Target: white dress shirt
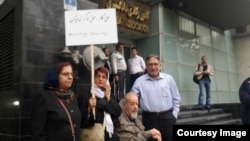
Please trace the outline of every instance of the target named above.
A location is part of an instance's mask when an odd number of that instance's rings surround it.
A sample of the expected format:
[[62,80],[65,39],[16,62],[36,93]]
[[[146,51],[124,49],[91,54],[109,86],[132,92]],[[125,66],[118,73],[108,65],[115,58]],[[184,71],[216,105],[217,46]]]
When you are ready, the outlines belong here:
[[113,71],[113,74],[117,74],[117,71],[120,70],[126,71],[127,69],[127,65],[125,60],[122,54],[121,53],[116,51],[117,52],[112,53],[111,58],[111,63]]
[[173,77],[168,74],[160,72],[158,77],[157,79],[153,79],[147,74],[145,74],[137,79],[131,89],[131,91],[136,93],[139,97],[140,101],[140,105],[143,111],[150,112],[159,112],[168,110],[172,108],[173,110],[172,114],[177,118],[178,114],[180,110],[181,99],[178,87],[177,86]]
[[130,73],[131,74],[135,74],[139,72],[144,72],[146,68],[146,66],[144,60],[141,56],[136,55],[135,57],[132,57],[128,59],[128,66]]

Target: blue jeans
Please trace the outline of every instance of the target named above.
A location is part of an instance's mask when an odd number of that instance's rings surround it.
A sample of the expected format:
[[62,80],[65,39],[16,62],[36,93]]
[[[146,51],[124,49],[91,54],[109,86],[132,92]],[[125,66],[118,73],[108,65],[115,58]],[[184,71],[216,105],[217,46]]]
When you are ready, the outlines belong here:
[[203,107],[204,91],[204,87],[206,90],[206,107],[209,108],[211,107],[210,100],[211,100],[210,89],[211,82],[210,79],[206,78],[205,79],[201,79],[199,82],[199,90],[200,90],[199,94],[198,105],[199,107]]

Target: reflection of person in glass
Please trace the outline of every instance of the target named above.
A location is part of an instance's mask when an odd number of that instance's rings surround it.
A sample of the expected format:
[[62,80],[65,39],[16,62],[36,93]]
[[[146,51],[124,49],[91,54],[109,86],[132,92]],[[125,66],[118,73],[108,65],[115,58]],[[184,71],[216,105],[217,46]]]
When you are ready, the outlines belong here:
[[[78,140],[79,131],[80,129],[81,115],[75,95],[71,88],[73,81],[73,72],[72,65],[68,62],[60,62],[50,70],[44,83],[44,90],[35,96],[33,103],[32,110],[31,118],[32,130],[31,136],[33,141],[73,141],[73,135]],[[68,111],[73,123],[72,122],[73,126],[71,126],[70,121],[68,117],[66,112],[61,104],[59,104],[62,102]]]
[[118,101],[120,101],[121,98],[123,98],[125,92],[124,91],[126,76],[127,65],[125,59],[123,55],[124,44],[120,43],[119,42],[116,46],[116,50],[111,56],[111,63],[113,71],[114,78],[115,80],[116,88],[113,88],[116,90],[115,95],[115,99]]

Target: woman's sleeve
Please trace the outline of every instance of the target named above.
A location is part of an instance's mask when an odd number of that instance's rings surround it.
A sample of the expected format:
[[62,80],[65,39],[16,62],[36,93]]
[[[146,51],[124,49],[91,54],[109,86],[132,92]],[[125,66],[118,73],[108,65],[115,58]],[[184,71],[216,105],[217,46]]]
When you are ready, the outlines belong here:
[[44,97],[43,97],[41,93],[39,93],[34,99],[33,101],[31,117],[32,131],[31,130],[32,141],[46,141],[46,133],[45,129],[47,116],[47,104]]
[[111,98],[109,99],[111,100],[107,101],[106,98],[100,98],[102,99],[97,98],[97,108],[104,109],[105,112],[109,113],[112,117],[116,118],[119,117],[122,111],[121,107],[120,106],[116,101]]
[[111,99],[107,102],[107,103],[105,107],[104,106],[104,110],[108,113],[114,118],[118,118],[120,115],[122,111],[122,110],[120,106],[115,100]]
[[83,94],[79,96],[78,97],[78,104],[81,114],[82,118],[81,123],[81,128],[83,128],[90,127],[94,125],[94,117],[92,113],[93,112],[88,113],[88,108],[89,104],[88,103],[90,97],[89,93],[88,95]]

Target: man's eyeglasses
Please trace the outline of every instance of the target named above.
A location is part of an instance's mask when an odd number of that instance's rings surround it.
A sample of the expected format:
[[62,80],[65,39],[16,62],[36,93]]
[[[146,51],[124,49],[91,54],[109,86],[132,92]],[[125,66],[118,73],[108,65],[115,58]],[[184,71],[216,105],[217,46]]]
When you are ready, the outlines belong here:
[[159,63],[147,63],[147,65],[151,67],[152,66],[159,66]]

